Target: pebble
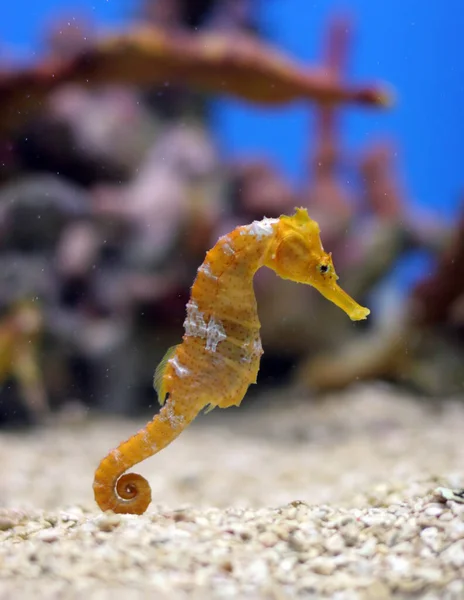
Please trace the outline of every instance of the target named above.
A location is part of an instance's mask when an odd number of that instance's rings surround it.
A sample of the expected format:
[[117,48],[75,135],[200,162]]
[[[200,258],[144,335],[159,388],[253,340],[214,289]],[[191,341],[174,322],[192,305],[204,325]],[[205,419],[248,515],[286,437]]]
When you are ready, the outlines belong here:
[[99,530],[105,532],[110,532],[119,527],[121,521],[121,517],[116,514],[106,514],[106,513],[100,517],[96,520],[96,524]]
[[377,545],[377,541],[375,538],[371,538],[367,540],[366,540],[361,547],[358,552],[360,556],[368,558],[373,556],[376,552]]
[[446,563],[458,568],[464,567],[464,541],[461,540],[450,545],[440,554],[440,558]]
[[464,489],[454,489],[443,487],[439,487],[434,490],[434,492],[437,498],[443,501],[452,501],[456,503],[460,503],[464,504]]
[[385,583],[379,581],[375,581],[370,585],[365,588],[360,596],[361,600],[389,600],[392,596],[391,591]]
[[336,533],[327,539],[325,543],[325,547],[328,552],[332,554],[338,554],[342,552],[345,547],[345,543],[343,538],[340,534]]
[[331,560],[327,558],[321,557],[317,557],[312,561],[311,566],[312,570],[316,573],[323,575],[330,575],[334,572],[336,567],[335,563]]
[[455,502],[456,501],[450,501],[449,504],[454,515],[464,518],[464,504]]
[[439,530],[435,527],[427,527],[421,531],[420,536],[425,544],[431,549],[435,552],[437,552],[441,549],[442,543],[439,534]]
[[11,529],[15,527],[16,523],[14,520],[5,516],[0,516],[0,531],[6,531]]
[[52,543],[58,541],[62,535],[62,530],[55,528],[49,528],[39,531],[36,535],[36,539],[40,540],[40,541],[48,543]]
[[267,531],[258,536],[258,540],[260,544],[264,547],[272,547],[276,545],[278,543],[279,539],[274,533]]
[[359,530],[353,523],[342,529],[341,534],[345,544],[348,547],[357,545],[359,538]]
[[442,506],[432,505],[430,505],[425,508],[424,514],[427,516],[433,517],[437,517],[443,514],[445,510]]

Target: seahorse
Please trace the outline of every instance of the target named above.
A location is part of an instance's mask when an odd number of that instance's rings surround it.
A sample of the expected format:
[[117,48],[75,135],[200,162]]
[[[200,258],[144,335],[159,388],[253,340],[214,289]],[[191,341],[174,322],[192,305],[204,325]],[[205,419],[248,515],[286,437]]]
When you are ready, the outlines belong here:
[[165,448],[191,423],[202,409],[224,408],[240,405],[250,384],[256,383],[262,352],[260,325],[252,279],[258,269],[265,266],[275,271],[281,278],[313,286],[325,297],[343,310],[354,321],[366,318],[370,311],[358,304],[339,287],[331,253],[326,253],[322,247],[319,225],[309,217],[306,208],[297,208],[294,215],[268,218],[238,227],[231,233],[221,237],[213,248],[207,252],[205,260],[198,270],[186,309],[183,342],[169,349],[154,373],[154,385],[162,407],[152,421],[109,453],[101,462],[96,471],[93,487],[96,502],[101,509],[122,513],[143,514],[151,501],[151,489],[146,479],[135,473],[123,474],[131,467]]

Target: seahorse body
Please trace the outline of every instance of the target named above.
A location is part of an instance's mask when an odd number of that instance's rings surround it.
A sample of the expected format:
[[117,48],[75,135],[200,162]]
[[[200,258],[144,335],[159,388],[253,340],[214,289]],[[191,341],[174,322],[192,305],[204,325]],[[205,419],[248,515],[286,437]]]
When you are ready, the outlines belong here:
[[253,285],[254,274],[262,266],[271,267],[280,277],[315,286],[322,294],[342,308],[354,320],[366,318],[370,311],[360,306],[338,287],[330,253],[325,253],[320,241],[318,224],[310,219],[305,209],[298,209],[292,217],[283,216],[278,219],[265,219],[237,228],[231,233],[221,238],[207,254],[193,285],[184,324],[183,343],[170,349],[155,373],[155,384],[162,407],[158,415],[134,436],[122,443],[102,460],[96,472],[93,486],[96,502],[102,510],[111,509],[115,512],[142,514],[151,502],[151,492],[148,482],[138,474],[122,474],[129,468],[159,451],[173,441],[203,408],[226,407],[240,404],[250,384],[256,383],[262,349],[259,332],[260,325]]

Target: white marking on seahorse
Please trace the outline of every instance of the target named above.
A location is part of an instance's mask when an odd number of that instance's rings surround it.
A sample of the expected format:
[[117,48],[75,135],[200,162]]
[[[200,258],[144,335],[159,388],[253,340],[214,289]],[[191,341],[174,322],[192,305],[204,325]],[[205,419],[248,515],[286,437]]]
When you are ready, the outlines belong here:
[[137,434],[141,436],[144,444],[147,448],[151,448],[152,446],[152,442],[150,438],[150,434],[149,433],[145,427],[142,428],[137,431]]
[[149,433],[146,428],[144,428],[140,430],[140,433],[142,433],[143,439],[144,442],[147,447],[151,448],[152,446],[152,441],[151,441]]
[[233,255],[235,254],[235,250],[232,246],[232,242],[231,238],[227,235],[220,237],[219,241],[223,242],[221,247],[222,247],[223,252],[228,255]]
[[278,223],[279,219],[264,218],[263,220],[259,221],[254,221],[249,225],[242,228],[239,235],[254,235],[259,240],[271,235],[274,233],[274,225]]
[[199,311],[197,303],[193,300],[190,300],[187,304],[187,316],[184,322],[185,333],[187,336],[205,338],[207,334],[207,327],[205,322],[203,313]]
[[178,377],[185,377],[189,375],[190,374],[190,370],[186,367],[180,364],[178,359],[176,355],[174,357],[167,361],[174,367],[176,373]]
[[122,459],[122,455],[120,451],[116,448],[111,453],[111,454],[116,462],[119,463],[120,463]]
[[246,353],[246,355],[241,358],[241,362],[245,362],[247,363],[251,362],[255,358],[259,358],[263,353],[262,344],[259,338],[251,341],[245,342],[243,346]]
[[147,448],[149,448],[154,451],[156,451],[158,447],[156,443],[152,441],[149,433],[146,428],[139,429],[139,433],[141,433],[143,437],[143,440]]
[[185,420],[184,415],[176,415],[173,408],[172,404],[168,403],[163,406],[163,407],[159,414],[160,421],[168,421],[172,429],[177,429],[183,425]]
[[218,343],[227,339],[227,335],[223,326],[220,320],[216,321],[214,317],[211,317],[208,324],[207,331],[207,335],[206,350],[216,352],[217,347]]
[[217,280],[219,276],[214,275],[211,270],[211,267],[209,263],[205,261],[199,268],[198,271],[203,273],[207,276],[215,280]]
[[184,322],[185,336],[198,337],[204,339],[206,338],[206,351],[216,352],[219,343],[228,337],[221,321],[217,320],[212,315],[207,325],[205,321],[204,314],[199,311],[197,303],[193,300],[190,300],[187,305],[187,317]]
[[253,348],[252,352],[257,355],[260,356],[263,354],[263,350],[261,341],[258,337],[258,339],[255,339],[253,343]]

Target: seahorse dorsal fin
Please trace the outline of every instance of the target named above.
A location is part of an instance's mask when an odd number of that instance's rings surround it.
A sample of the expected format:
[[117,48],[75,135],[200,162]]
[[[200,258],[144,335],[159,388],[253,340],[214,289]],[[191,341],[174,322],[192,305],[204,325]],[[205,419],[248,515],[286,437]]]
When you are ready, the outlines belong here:
[[178,346],[179,345],[175,345],[170,347],[167,351],[158,365],[155,371],[153,381],[153,386],[157,393],[159,402],[162,406],[164,404],[167,393],[164,384],[164,376],[165,372],[168,362],[175,352]]
[[280,217],[285,223],[287,225],[293,229],[298,231],[303,232],[308,235],[320,235],[320,229],[318,223],[312,219],[310,217],[306,208],[301,207],[297,207],[294,214],[290,216],[284,215]]
[[294,219],[300,223],[306,223],[311,221],[310,217],[309,217],[307,209],[302,207],[296,207],[295,209],[295,213],[293,216]]

